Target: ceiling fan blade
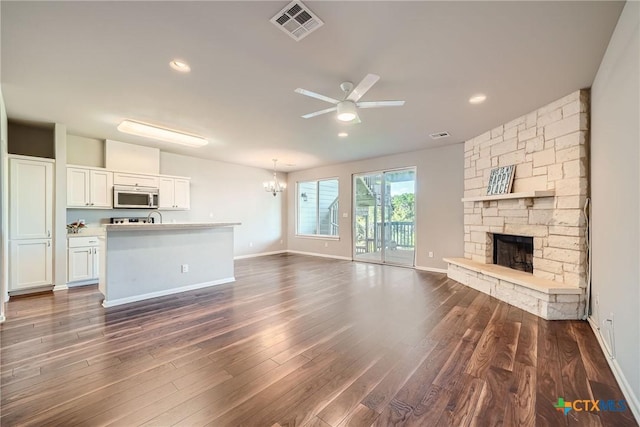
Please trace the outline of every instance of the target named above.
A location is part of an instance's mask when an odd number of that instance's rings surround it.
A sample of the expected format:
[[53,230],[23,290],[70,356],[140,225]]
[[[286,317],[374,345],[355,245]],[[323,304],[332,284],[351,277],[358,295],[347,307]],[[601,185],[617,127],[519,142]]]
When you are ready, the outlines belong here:
[[377,82],[380,78],[380,76],[373,74],[369,74],[364,77],[362,81],[353,89],[346,99],[352,101],[356,102]]
[[370,102],[360,102],[356,104],[358,108],[373,108],[386,107],[403,106],[405,102],[406,101],[372,101]]
[[303,95],[321,100],[327,102],[334,104],[338,104],[340,101],[320,94],[300,88],[296,88],[295,92]]
[[306,114],[300,117],[307,119],[310,118],[324,114],[338,110],[337,109],[337,107],[333,107],[326,109],[307,114]]

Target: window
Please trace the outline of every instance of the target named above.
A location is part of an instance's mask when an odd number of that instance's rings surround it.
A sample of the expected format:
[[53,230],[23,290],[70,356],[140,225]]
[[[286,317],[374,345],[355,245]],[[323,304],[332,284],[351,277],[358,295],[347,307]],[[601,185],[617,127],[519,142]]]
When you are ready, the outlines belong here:
[[328,179],[324,180],[298,182],[297,187],[297,235],[324,236],[338,236],[338,202],[339,188],[337,179]]

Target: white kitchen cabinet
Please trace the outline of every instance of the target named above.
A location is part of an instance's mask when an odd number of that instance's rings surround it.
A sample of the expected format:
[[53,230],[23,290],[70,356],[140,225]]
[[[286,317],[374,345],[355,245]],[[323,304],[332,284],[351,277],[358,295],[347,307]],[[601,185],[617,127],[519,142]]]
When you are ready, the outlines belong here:
[[35,158],[23,156],[10,156],[9,161],[9,283],[8,292],[20,291],[45,286],[53,285],[52,241],[53,207],[53,160]]
[[[69,237],[68,242],[68,275],[67,279],[70,284],[80,284],[97,283],[99,276],[99,242],[97,237]],[[74,283],[76,282],[84,282],[82,283]]]
[[118,185],[142,186],[147,187],[151,187],[158,188],[159,184],[159,180],[158,176],[152,175],[132,174],[128,173],[114,172],[113,184]]
[[67,206],[77,208],[112,208],[113,189],[113,173],[109,171],[96,169],[89,169],[73,167],[67,167]]
[[10,284],[9,291],[17,291],[32,288],[52,285],[52,250],[51,239],[27,239],[23,240],[12,240],[10,243]]
[[9,195],[10,239],[52,238],[53,203],[53,161],[27,159],[22,157],[10,158]]
[[159,209],[170,210],[190,210],[190,183],[189,179],[180,178],[160,177],[159,182]]

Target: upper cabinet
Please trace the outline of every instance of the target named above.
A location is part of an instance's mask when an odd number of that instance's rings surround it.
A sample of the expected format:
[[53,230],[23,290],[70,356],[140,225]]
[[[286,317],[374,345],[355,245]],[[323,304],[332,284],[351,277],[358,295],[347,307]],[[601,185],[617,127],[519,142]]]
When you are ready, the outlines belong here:
[[114,180],[112,172],[100,169],[93,169],[73,167],[67,167],[67,206],[77,208],[112,208],[112,201],[113,193],[112,189]]
[[121,185],[140,186],[158,188],[159,186],[159,180],[158,176],[152,175],[144,175],[140,174],[126,173],[114,172],[114,179],[113,183],[116,185]]
[[159,208],[167,210],[190,210],[190,178],[185,177],[154,175],[112,171],[101,168],[96,168],[76,166],[67,166],[67,208],[86,208],[113,209],[113,185],[122,185],[159,188]]
[[189,179],[180,178],[160,177],[159,182],[159,209],[170,210],[190,210],[190,183]]

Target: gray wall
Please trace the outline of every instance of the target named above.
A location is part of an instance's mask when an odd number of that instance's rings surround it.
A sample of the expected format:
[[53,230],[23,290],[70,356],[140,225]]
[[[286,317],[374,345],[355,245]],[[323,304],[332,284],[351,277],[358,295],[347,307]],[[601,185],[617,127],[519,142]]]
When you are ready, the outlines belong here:
[[30,124],[11,122],[8,123],[8,150],[9,154],[15,154],[29,156],[48,158],[52,159],[55,158],[54,138],[53,126],[39,125],[35,126]]
[[[442,262],[442,257],[458,257],[463,255],[463,206],[461,200],[463,193],[463,143],[436,148],[317,168],[290,173],[287,192],[288,204],[288,250],[338,257],[352,258],[352,175],[358,173],[416,166],[416,267],[446,270],[446,263]],[[339,203],[340,209],[339,240],[334,240],[299,237],[295,235],[296,212],[295,211],[295,182],[338,177],[340,189]],[[428,257],[429,250],[435,253],[433,258]],[[345,212],[349,217],[342,217]]]
[[67,137],[67,154],[66,158],[67,164],[76,165],[82,165],[96,167],[105,167],[105,141],[100,139],[90,138],[68,134]]
[[[627,2],[592,86],[591,164],[592,212],[592,282],[594,301],[592,319],[598,324],[602,338],[612,347],[615,355],[613,363],[622,380],[621,385],[637,404],[640,393],[640,174],[640,132],[639,127],[640,107],[639,67],[640,59],[639,27],[640,21],[640,2]],[[614,321],[612,330],[608,321],[612,312]]]

